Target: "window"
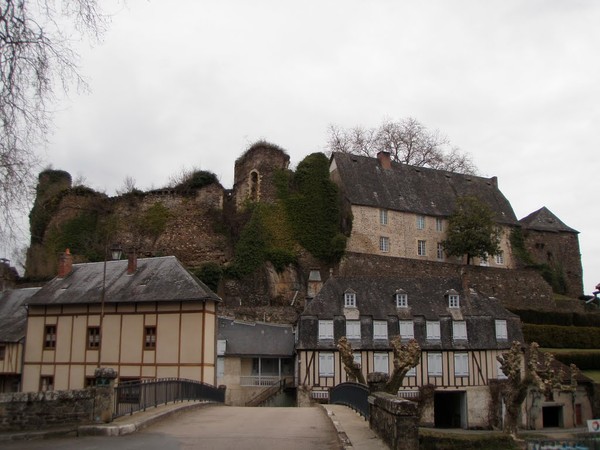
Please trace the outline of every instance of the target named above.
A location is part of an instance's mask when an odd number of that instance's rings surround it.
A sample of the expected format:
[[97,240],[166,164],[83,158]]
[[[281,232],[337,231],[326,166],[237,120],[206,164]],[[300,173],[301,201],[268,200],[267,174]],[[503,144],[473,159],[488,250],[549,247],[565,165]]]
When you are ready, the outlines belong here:
[[436,218],[436,231],[438,232],[442,232],[443,230],[443,220],[440,218]]
[[389,237],[382,237],[384,236],[380,237],[380,251],[385,252],[389,252],[390,246],[389,241]]
[[333,353],[319,353],[319,376],[326,377],[334,377],[334,357]]
[[449,301],[449,308],[459,308],[460,306],[460,302],[459,295],[455,294],[450,294],[448,295]]
[[347,320],[346,323],[346,337],[349,339],[360,339],[361,337],[361,332],[360,321],[358,320]]
[[361,353],[355,352],[353,354],[353,362],[359,366],[359,368],[362,364],[362,360]]
[[440,338],[440,322],[438,321],[427,321],[426,324],[426,339],[431,340],[439,340]]
[[500,362],[496,360],[497,378],[498,379],[507,379],[507,377],[503,371]]
[[5,358],[6,350],[6,346],[4,345],[0,345],[0,361],[3,361]]
[[333,339],[333,321],[331,320],[319,320],[319,338],[320,340],[327,339]]
[[437,246],[437,259],[440,260],[444,260],[444,248],[442,243],[438,241]]
[[356,306],[356,294],[353,292],[346,292],[344,295],[344,307],[349,308],[355,308]]
[[218,340],[217,341],[217,355],[220,356],[224,356],[226,351],[226,347],[227,341],[228,340],[220,339]]
[[456,340],[466,340],[467,338],[467,332],[466,321],[453,321],[453,339]]
[[146,326],[145,329],[144,344],[144,348],[147,350],[154,350],[156,347],[156,327],[154,326]]
[[54,377],[52,376],[41,376],[40,379],[40,391],[44,392],[45,391],[53,391],[54,385]]
[[479,265],[482,266],[486,267],[489,266],[489,262],[488,259],[489,257],[486,253],[480,260]]
[[454,353],[454,372],[455,376],[469,376],[468,354],[466,353]]
[[405,376],[408,377],[416,377],[417,373],[416,372],[416,367],[413,367],[407,372]]
[[408,306],[408,297],[406,293],[397,292],[395,295],[396,301],[396,307],[399,308],[407,308]]
[[507,324],[506,320],[495,320],[495,325],[496,339],[502,340],[506,340],[508,338],[507,333]]
[[100,328],[98,327],[88,327],[87,332],[87,348],[90,349],[98,349],[100,346]]
[[47,325],[46,324],[45,329],[44,348],[47,349],[55,349],[56,347],[56,325]]
[[389,373],[389,366],[388,353],[374,353],[374,371],[377,372]]
[[388,337],[388,328],[387,321],[373,321],[373,338],[376,339],[387,339]]
[[84,387],[87,388],[93,387],[96,386],[96,378],[93,376],[86,376],[84,380]]
[[425,217],[420,215],[418,215],[417,218],[417,229],[422,230],[425,228]]
[[400,320],[399,323],[399,332],[402,340],[403,339],[413,339],[414,337],[414,324],[412,320]]
[[442,376],[442,353],[428,353],[428,375],[433,376]]
[[418,256],[426,256],[426,241],[424,240],[418,240],[418,244],[417,251]]
[[387,225],[388,223],[388,211],[385,209],[380,209],[380,224],[383,225]]
[[224,356],[218,356],[216,361],[216,365],[217,379],[218,379],[222,380],[224,376],[224,366],[225,360]]
[[504,265],[504,256],[503,251],[501,251],[496,255],[495,256],[495,260],[497,265]]

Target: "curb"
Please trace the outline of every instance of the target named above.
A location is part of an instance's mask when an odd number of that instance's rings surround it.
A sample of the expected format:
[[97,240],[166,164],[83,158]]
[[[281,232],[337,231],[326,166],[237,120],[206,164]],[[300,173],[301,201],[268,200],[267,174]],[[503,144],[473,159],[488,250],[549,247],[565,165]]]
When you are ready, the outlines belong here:
[[335,428],[337,433],[338,439],[341,445],[341,449],[350,449],[350,450],[354,448],[347,434],[341,425],[341,423],[335,419],[335,412],[327,410],[328,409],[321,405],[320,406],[324,411],[331,421]]
[[91,425],[82,425],[77,428],[77,436],[120,436],[130,434],[143,429],[161,420],[174,415],[191,410],[204,407],[208,405],[215,405],[217,403],[205,402],[195,403],[163,411],[159,411],[146,417],[143,417],[130,423],[116,424],[115,423]]

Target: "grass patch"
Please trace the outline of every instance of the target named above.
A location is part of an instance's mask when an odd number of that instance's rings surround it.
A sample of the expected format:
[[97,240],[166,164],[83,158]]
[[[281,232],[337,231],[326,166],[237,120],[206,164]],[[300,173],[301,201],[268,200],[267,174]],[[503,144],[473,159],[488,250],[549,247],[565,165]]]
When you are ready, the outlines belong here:
[[596,383],[600,383],[600,370],[584,370],[586,371],[581,371],[582,374],[590,378]]
[[545,352],[555,354],[560,354],[558,353],[566,354],[575,353],[573,352],[580,353],[600,353],[600,349],[590,349],[568,348],[541,348],[540,346],[539,350]]

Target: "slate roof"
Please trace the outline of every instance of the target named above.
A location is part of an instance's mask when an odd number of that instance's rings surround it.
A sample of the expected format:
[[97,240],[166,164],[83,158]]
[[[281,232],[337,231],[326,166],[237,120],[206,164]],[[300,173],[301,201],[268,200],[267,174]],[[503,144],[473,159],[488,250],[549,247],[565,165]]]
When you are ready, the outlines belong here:
[[521,219],[520,222],[524,228],[538,231],[557,232],[563,232],[580,233],[576,230],[569,227],[565,224],[546,207],[543,207],[538,210]]
[[468,175],[392,162],[391,169],[383,169],[376,158],[334,152],[331,161],[337,168],[346,197],[351,204],[374,207],[433,216],[447,217],[454,211],[457,198],[463,196],[475,196],[490,207],[498,223],[514,225],[518,223],[511,205],[498,188],[496,179]]
[[[191,301],[205,300],[220,301],[220,298],[196,277],[186,270],[174,256],[141,258],[137,262],[137,270],[131,275],[127,274],[128,260],[106,261],[105,303],[150,302]],[[63,278],[56,277],[41,288],[27,303],[32,305],[55,304],[88,304],[101,302],[103,281],[104,262],[73,264],[72,272]]]
[[9,290],[0,293],[0,342],[17,342],[24,338],[26,333],[26,328],[27,312],[25,304],[30,297],[40,290],[39,286],[34,288],[28,288]]
[[[306,307],[300,318],[298,348],[335,348],[335,342],[318,342],[318,320],[334,320],[334,341],[345,334],[344,321],[344,293],[350,289],[356,293],[356,305],[360,315],[362,333],[360,342],[353,348],[389,348],[389,343],[373,341],[370,320],[388,320],[389,340],[399,333],[398,320],[415,320],[415,337],[423,349],[508,349],[513,340],[524,342],[519,317],[505,309],[498,299],[486,297],[470,288],[466,296],[459,278],[386,278],[330,277],[317,295]],[[452,320],[463,320],[467,322],[468,338],[466,342],[452,342]],[[425,322],[440,320],[442,339],[438,342],[425,340]],[[495,319],[507,320],[508,340],[497,342],[495,335]],[[402,289],[408,296],[408,308],[396,308],[395,295],[397,289]],[[460,308],[449,308],[447,294],[451,289],[460,295]]]
[[291,325],[275,324],[271,324],[256,322],[242,322],[226,318],[218,317],[218,339],[227,341],[226,346],[225,355],[230,356],[263,356],[278,357],[293,356],[295,340],[293,329]]

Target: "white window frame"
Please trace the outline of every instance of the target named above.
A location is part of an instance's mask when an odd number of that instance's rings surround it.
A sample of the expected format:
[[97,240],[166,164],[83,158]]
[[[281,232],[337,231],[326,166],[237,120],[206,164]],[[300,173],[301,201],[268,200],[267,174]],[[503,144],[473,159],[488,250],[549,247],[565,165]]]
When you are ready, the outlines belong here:
[[417,255],[420,256],[427,256],[426,247],[426,240],[418,240],[417,243]]
[[410,370],[406,373],[405,377],[417,377],[416,366],[409,369]]
[[361,339],[361,325],[360,320],[346,320],[346,338],[349,339]]
[[414,339],[414,322],[411,320],[399,320],[399,333],[401,337],[401,339]]
[[499,253],[495,255],[495,261],[497,265],[503,265],[505,264],[504,253],[505,252],[501,251]]
[[388,323],[387,321],[379,320],[374,320],[373,323],[373,339],[380,340],[387,340],[388,338]]
[[466,321],[453,321],[453,339],[456,340],[466,340],[468,339],[467,332],[467,326]]
[[389,237],[384,236],[380,236],[380,244],[379,242],[380,247],[380,251],[384,253],[389,253],[390,249],[390,241]]
[[426,339],[429,340],[441,340],[440,322],[438,321],[426,321]]
[[454,308],[452,309],[460,308],[460,296],[457,294],[449,294],[448,297],[448,302],[449,308]]
[[334,370],[334,354],[331,352],[319,352],[319,377],[333,377],[335,373]]
[[408,295],[405,293],[396,293],[395,295],[396,303],[396,307],[399,308],[407,308],[408,306]]
[[436,231],[439,232],[443,232],[443,219],[439,218],[436,218]]
[[444,248],[442,243],[438,241],[437,246],[437,259],[440,260],[440,261],[445,259],[444,252]]
[[389,354],[386,352],[374,352],[373,356],[374,360],[374,372],[381,372],[389,374]]
[[333,320],[319,320],[319,340],[323,340],[332,339],[334,338],[333,325]]
[[362,369],[362,354],[359,352],[353,352],[353,361],[354,363],[359,365]]
[[443,367],[442,360],[442,352],[428,352],[427,362],[428,368],[427,366],[428,376],[442,376]]
[[380,209],[380,224],[383,225],[387,225],[388,223],[388,210],[384,209]]
[[347,308],[356,308],[356,293],[352,292],[345,292],[344,295],[344,307]]
[[226,352],[226,348],[227,340],[222,339],[218,339],[220,340],[217,340],[217,355],[220,356],[224,356]]
[[225,358],[224,356],[218,356],[216,362],[217,379],[221,380],[224,376],[224,372]]
[[496,339],[499,340],[506,340],[508,339],[507,326],[507,320],[503,320],[499,319],[501,320],[495,320],[495,329]]
[[425,216],[421,215],[417,215],[416,220],[416,226],[418,230],[422,230],[425,229]]
[[462,377],[469,376],[469,357],[468,353],[454,353],[454,375],[458,377]]

